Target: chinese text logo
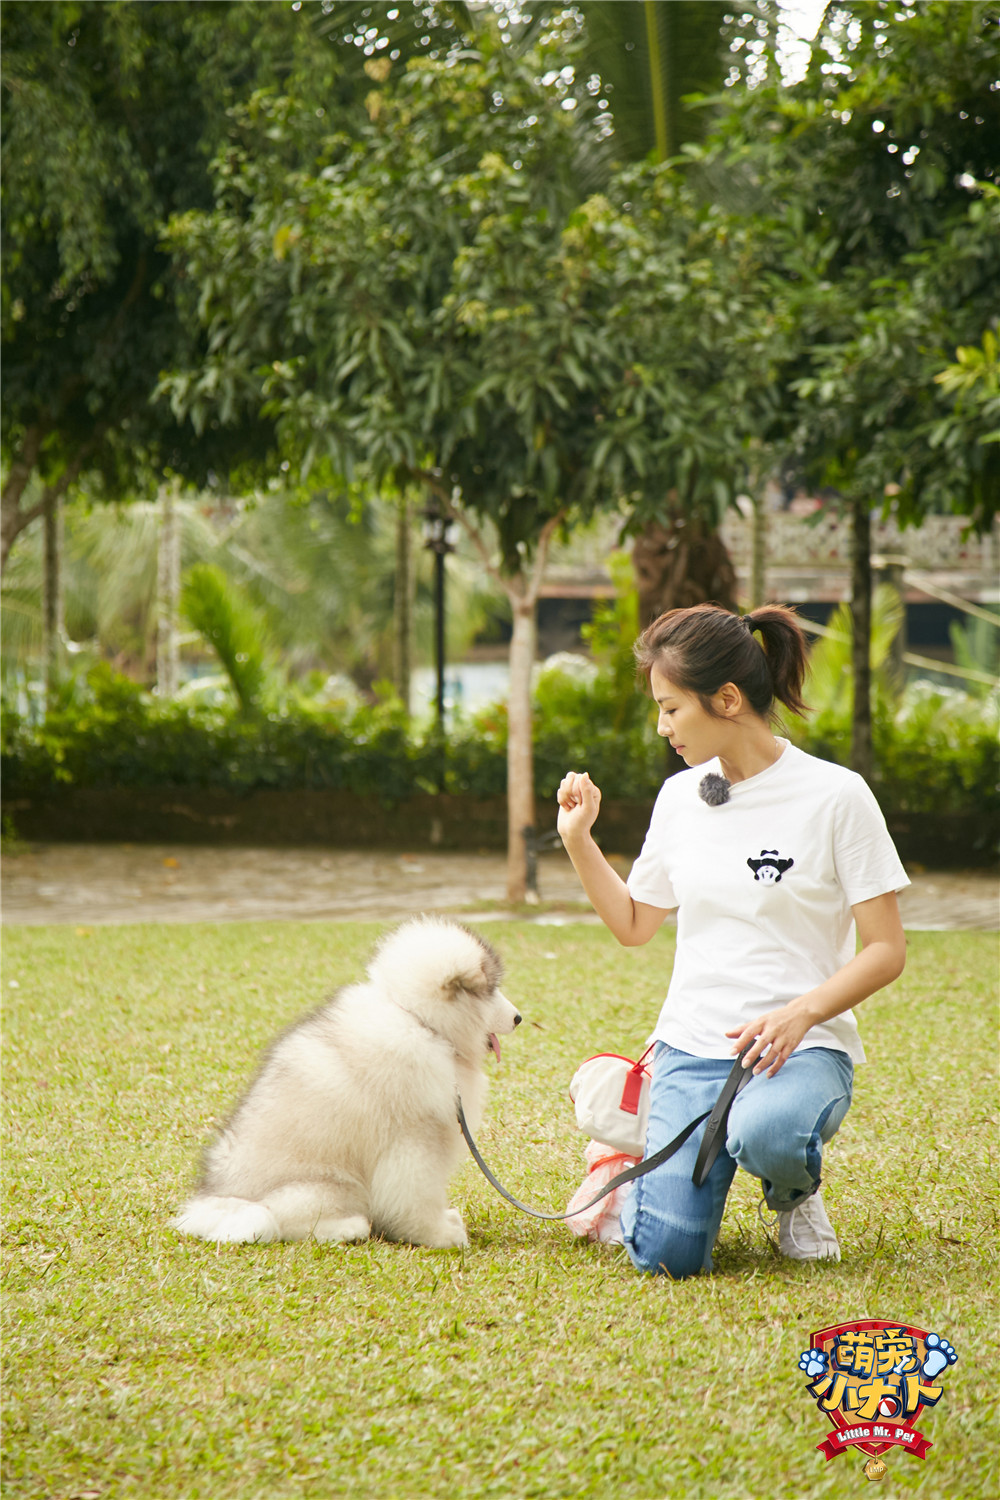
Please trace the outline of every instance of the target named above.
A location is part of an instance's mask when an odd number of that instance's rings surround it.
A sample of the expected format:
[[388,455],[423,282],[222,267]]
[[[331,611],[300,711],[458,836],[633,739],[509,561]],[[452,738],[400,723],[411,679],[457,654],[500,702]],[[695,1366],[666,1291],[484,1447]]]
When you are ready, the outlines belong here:
[[864,1469],[868,1478],[882,1478],[886,1471],[878,1456],[895,1445],[923,1459],[932,1444],[913,1424],[922,1407],[934,1407],[945,1391],[938,1378],[958,1359],[953,1346],[943,1337],[895,1322],[864,1320],[829,1327],[811,1335],[811,1347],[799,1357],[798,1366],[809,1378],[808,1391],[836,1430],[817,1447],[829,1460],[852,1446],[871,1457]]

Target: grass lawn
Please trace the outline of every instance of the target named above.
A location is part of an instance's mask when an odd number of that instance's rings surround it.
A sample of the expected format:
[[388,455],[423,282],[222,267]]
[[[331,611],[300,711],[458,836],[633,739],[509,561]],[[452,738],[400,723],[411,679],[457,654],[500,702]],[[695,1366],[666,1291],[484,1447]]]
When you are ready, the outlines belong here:
[[[914,934],[903,979],[862,1008],[870,1065],[858,1071],[854,1107],[826,1156],[824,1197],[843,1246],[842,1264],[797,1264],[778,1258],[757,1221],[755,1184],[741,1173],[730,1197],[712,1277],[681,1283],[638,1277],[620,1251],[581,1244],[564,1228],[526,1219],[494,1194],[469,1160],[452,1187],[473,1242],[467,1252],[436,1252],[386,1244],[216,1247],[181,1239],[168,1226],[214,1118],[222,1118],[274,1031],[358,973],[379,929],[357,924],[11,928],[5,936],[5,1497],[310,1497],[609,1497],[613,1500],[851,1495],[864,1490],[863,1456],[852,1449],[828,1463],[815,1447],[831,1431],[796,1364],[814,1329],[861,1317],[897,1319],[947,1337],[959,1352],[938,1407],[921,1409],[916,1424],[934,1444],[925,1462],[892,1448],[884,1491],[966,1500],[997,1495],[996,1206],[995,935],[971,933]],[[579,1182],[583,1155],[565,1085],[588,1053],[640,1048],[664,993],[673,937],[666,932],[646,949],[621,950],[601,928],[513,923],[485,928],[507,961],[506,991],[526,1020],[505,1046],[480,1142],[489,1161],[517,1195],[558,1210]]]

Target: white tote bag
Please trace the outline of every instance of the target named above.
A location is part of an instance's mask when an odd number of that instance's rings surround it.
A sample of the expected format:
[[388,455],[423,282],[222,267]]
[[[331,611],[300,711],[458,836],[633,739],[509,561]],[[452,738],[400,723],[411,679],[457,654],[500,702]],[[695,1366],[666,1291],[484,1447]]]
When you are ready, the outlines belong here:
[[629,1156],[643,1157],[650,1104],[651,1063],[647,1060],[653,1050],[651,1046],[637,1062],[615,1054],[600,1054],[583,1061],[570,1082],[569,1093],[574,1104],[578,1128],[591,1138]]

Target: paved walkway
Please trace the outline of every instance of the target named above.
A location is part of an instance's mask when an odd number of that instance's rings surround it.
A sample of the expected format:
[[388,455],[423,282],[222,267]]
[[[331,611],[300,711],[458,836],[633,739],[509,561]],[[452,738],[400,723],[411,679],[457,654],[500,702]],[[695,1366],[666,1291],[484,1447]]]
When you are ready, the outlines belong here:
[[[3,922],[7,923],[100,925],[113,923],[257,920],[394,920],[423,910],[473,914],[477,922],[510,919],[505,903],[505,868],[501,855],[219,848],[121,845],[35,844],[2,859]],[[912,886],[900,897],[904,923],[910,930],[1000,929],[1000,886],[990,872],[911,872]],[[539,858],[540,907],[520,914],[539,922],[598,921],[583,898],[576,876],[566,855],[559,850]],[[624,876],[629,861],[615,861]]]

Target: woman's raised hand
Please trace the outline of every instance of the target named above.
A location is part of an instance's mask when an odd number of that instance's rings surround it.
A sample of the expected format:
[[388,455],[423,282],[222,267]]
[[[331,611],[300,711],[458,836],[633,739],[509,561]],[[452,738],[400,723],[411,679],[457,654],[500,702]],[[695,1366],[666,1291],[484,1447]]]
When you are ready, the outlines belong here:
[[557,830],[564,843],[590,831],[599,813],[601,798],[600,789],[592,782],[588,773],[569,772],[564,777],[557,791],[559,810],[557,821]]

